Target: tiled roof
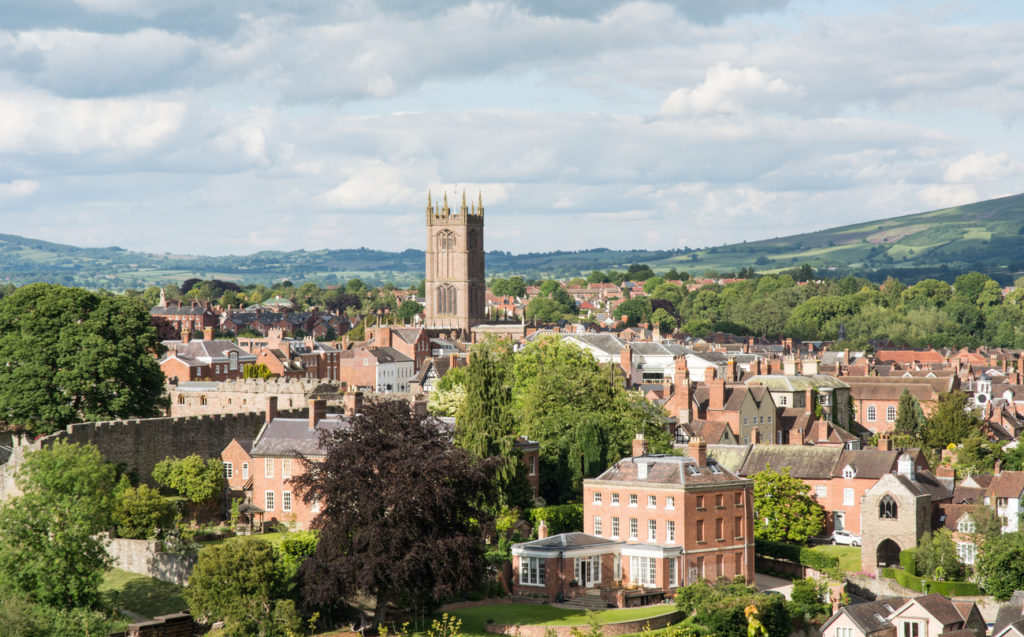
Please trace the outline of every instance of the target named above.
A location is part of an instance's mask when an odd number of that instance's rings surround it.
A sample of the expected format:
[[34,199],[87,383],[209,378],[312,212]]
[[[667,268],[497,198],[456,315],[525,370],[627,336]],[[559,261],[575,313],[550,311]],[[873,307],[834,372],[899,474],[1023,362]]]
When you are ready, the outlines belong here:
[[833,447],[776,445],[753,445],[748,454],[739,473],[744,476],[750,476],[768,468],[777,472],[786,467],[790,467],[790,475],[802,479],[830,479],[844,449]]
[[865,478],[876,479],[887,473],[891,473],[896,466],[896,461],[901,452],[895,450],[885,451],[874,449],[863,449],[859,450],[843,450],[832,476],[840,479],[847,464],[856,466],[856,478]]
[[772,391],[790,392],[821,388],[846,388],[850,386],[839,379],[824,374],[806,375],[783,375],[762,375],[754,376],[747,380],[747,384],[758,384],[766,386]]
[[413,362],[413,359],[394,348],[390,347],[378,347],[368,350],[377,360],[380,363],[392,363]]
[[716,460],[721,466],[734,473],[740,476],[740,471],[750,450],[753,445],[740,445],[708,444],[708,457]]
[[1022,625],[1019,630],[1024,635],[1024,591],[1016,590],[1008,601],[999,606],[993,628],[992,634],[996,635],[1007,626],[1018,622]]
[[1004,471],[994,476],[988,489],[988,491],[993,497],[1018,498],[1024,490],[1024,471]]
[[936,593],[916,597],[913,601],[919,605],[927,612],[935,618],[938,622],[944,626],[965,621],[965,619],[957,608],[948,597]]
[[519,546],[533,548],[574,548],[606,544],[613,544],[618,542],[613,542],[606,538],[587,534],[580,532],[570,532],[568,533],[563,533],[519,544]]
[[842,608],[837,615],[844,612],[862,632],[867,635],[888,628],[892,628],[892,624],[885,618],[890,615],[898,608],[906,603],[907,598],[895,597],[874,601],[851,605]]
[[309,429],[309,418],[274,418],[271,422],[266,424],[254,443],[250,452],[250,456],[277,456],[294,457],[300,454],[306,456],[322,455],[319,445],[320,431],[348,430],[351,426],[348,419],[336,414],[329,414],[317,422],[315,429]]
[[[736,475],[721,466],[712,459],[706,466],[699,466],[690,456],[662,455],[647,455],[643,456],[623,459],[592,480],[600,482],[639,482],[682,485],[689,484],[704,484],[722,482],[732,482],[739,479]],[[642,462],[648,465],[647,478],[639,478],[639,466]]]

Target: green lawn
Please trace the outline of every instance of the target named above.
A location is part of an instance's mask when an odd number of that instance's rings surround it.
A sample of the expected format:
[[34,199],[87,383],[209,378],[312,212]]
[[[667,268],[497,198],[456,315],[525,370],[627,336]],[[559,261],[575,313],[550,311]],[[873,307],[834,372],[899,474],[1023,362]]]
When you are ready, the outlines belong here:
[[846,572],[858,572],[862,570],[861,565],[861,547],[848,546],[842,545],[823,545],[812,548],[812,550],[828,554],[839,558],[839,565],[842,570]]
[[114,609],[125,609],[150,618],[160,615],[173,613],[188,609],[182,595],[182,587],[118,569],[113,569],[106,573],[100,589],[101,593]]
[[[589,622],[584,610],[558,608],[548,605],[522,604],[499,604],[469,608],[450,612],[449,615],[454,615],[462,620],[461,633],[468,635],[486,635],[484,628],[489,619],[498,624],[515,625],[537,624],[542,625],[584,625]],[[671,603],[644,607],[620,609],[612,609],[596,612],[598,621],[603,624],[653,617],[673,612],[676,608]]]

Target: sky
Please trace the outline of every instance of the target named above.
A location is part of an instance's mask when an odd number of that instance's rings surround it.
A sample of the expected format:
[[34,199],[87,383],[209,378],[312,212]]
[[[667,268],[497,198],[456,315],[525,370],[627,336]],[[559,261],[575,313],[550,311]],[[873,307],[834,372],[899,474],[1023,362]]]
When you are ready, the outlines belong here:
[[483,195],[487,249],[516,252],[610,248],[691,248],[762,239],[962,204],[1024,192],[1024,14],[1014,1],[778,0],[385,0],[4,0],[0,5],[0,232],[64,243],[182,254],[246,254],[266,249],[423,248],[426,196]]

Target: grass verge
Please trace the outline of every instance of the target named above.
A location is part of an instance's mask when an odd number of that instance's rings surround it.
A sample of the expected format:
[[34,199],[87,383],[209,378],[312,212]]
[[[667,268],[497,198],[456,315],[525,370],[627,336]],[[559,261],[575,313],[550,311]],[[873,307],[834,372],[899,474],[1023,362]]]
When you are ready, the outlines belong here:
[[150,618],[161,615],[179,612],[188,608],[182,596],[182,587],[141,575],[117,569],[112,569],[106,573],[100,588],[100,593],[112,608],[128,610]]

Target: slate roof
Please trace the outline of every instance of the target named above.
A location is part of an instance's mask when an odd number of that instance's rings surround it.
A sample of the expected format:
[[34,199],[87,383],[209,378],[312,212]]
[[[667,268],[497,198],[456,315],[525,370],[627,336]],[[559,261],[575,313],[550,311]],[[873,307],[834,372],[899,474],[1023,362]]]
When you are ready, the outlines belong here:
[[522,543],[520,545],[524,547],[537,548],[575,548],[605,544],[614,544],[619,543],[610,541],[609,539],[580,532],[570,532],[555,535],[544,538]]
[[855,477],[876,479],[887,473],[891,473],[895,468],[900,451],[883,451],[875,449],[863,449],[859,450],[843,450],[831,477],[841,478],[844,470],[847,465],[855,466],[856,472]]
[[908,598],[902,597],[894,597],[874,601],[844,606],[821,627],[822,631],[843,614],[847,615],[854,624],[865,634],[869,634],[893,627],[886,618],[898,608],[904,605]]
[[187,343],[177,340],[168,340],[161,343],[169,349],[168,354],[177,353],[180,358],[203,359],[228,359],[231,352],[237,353],[239,360],[255,360],[256,356],[248,352],[231,341],[227,340],[191,340]]
[[[596,482],[638,482],[679,485],[696,484],[707,484],[738,481],[739,477],[711,459],[707,465],[699,466],[690,456],[666,455],[646,455],[644,456],[622,459],[591,481]],[[642,479],[638,477],[638,466],[641,462],[648,464],[647,478]]]
[[201,305],[193,307],[191,306],[171,306],[165,307],[158,305],[150,309],[150,315],[154,316],[159,315],[202,315],[208,312],[207,308]]
[[785,467],[790,467],[790,475],[802,479],[830,479],[844,449],[834,447],[776,445],[753,445],[748,454],[738,474],[745,476],[750,476],[771,467],[772,471],[780,471]]
[[1002,630],[1012,624],[1019,623],[1022,625],[1017,629],[1024,634],[1024,591],[1016,590],[1007,602],[999,606],[993,628],[992,634],[996,635]]
[[896,479],[900,481],[908,490],[917,495],[929,495],[933,501],[949,499],[953,496],[951,493],[930,471],[924,470],[915,470],[915,479],[911,480],[908,476],[895,474]]
[[574,334],[565,336],[568,339],[574,339],[578,341],[612,356],[618,355],[625,346],[625,342],[617,336],[612,334]]
[[413,359],[394,348],[390,347],[374,347],[367,351],[376,358],[378,363],[392,363],[413,362]]
[[275,418],[264,426],[255,440],[250,452],[251,457],[264,456],[273,456],[294,457],[300,454],[307,456],[323,455],[319,447],[319,438],[322,431],[348,430],[351,425],[347,418],[337,414],[328,414],[317,422],[314,429],[309,429],[309,418]]
[[805,375],[762,375],[753,376],[747,380],[747,384],[758,384],[766,386],[772,391],[791,392],[822,388],[849,388],[848,384],[834,377],[825,374]]
[[708,457],[714,459],[719,465],[735,474],[740,475],[740,471],[750,450],[753,445],[738,445],[708,444]]
[[912,601],[918,604],[940,623],[944,626],[960,622],[964,622],[967,618],[962,615],[960,611],[949,598],[940,594],[934,593],[914,598]]

